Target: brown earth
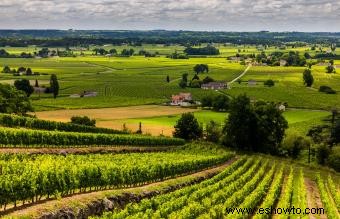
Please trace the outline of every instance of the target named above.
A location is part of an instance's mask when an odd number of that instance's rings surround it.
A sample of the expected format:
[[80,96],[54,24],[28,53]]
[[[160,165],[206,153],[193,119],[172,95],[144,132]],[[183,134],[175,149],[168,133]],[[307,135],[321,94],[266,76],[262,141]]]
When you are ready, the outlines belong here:
[[[305,178],[305,184],[307,191],[307,202],[308,208],[323,208],[323,205],[321,200],[319,191],[315,182],[308,178]],[[327,218],[326,214],[322,214],[317,216],[322,219],[326,219]],[[313,219],[317,217],[316,216],[311,214],[310,213],[309,218]]]

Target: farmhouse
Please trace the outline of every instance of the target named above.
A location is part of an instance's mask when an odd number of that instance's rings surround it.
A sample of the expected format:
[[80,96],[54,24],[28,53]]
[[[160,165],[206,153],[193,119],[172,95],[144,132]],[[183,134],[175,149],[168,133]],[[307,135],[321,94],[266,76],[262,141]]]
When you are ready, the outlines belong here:
[[226,87],[226,83],[220,82],[211,82],[201,85],[201,88],[207,90],[211,89],[213,90],[217,90],[224,89]]
[[254,86],[258,83],[254,80],[249,80],[248,82],[248,86]]
[[89,97],[95,97],[97,96],[97,92],[89,91],[85,91],[81,94],[74,94],[70,95],[70,98],[74,98]]
[[45,93],[47,89],[48,88],[42,87],[32,87],[34,88],[34,92],[37,93]]
[[286,110],[286,106],[282,104],[281,103],[278,107],[279,110],[281,111],[285,111]]
[[251,64],[254,66],[269,66],[267,65],[269,64],[265,63],[255,61]]
[[241,57],[229,57],[228,59],[232,61],[238,62],[241,61]]
[[96,97],[97,96],[97,92],[89,91],[84,91],[83,96],[84,97]]
[[190,105],[189,102],[192,101],[192,94],[190,93],[180,93],[177,95],[172,95],[171,101],[171,105],[176,106],[185,106]]
[[320,62],[319,64],[318,62],[318,66],[329,66],[331,64],[324,62]]
[[286,66],[287,62],[286,60],[281,59],[280,62],[280,66]]

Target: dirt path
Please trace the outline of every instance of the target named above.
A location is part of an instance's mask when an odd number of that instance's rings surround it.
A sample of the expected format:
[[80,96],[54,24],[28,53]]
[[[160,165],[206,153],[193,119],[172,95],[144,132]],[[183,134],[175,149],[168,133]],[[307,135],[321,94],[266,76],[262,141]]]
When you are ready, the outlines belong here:
[[[323,205],[320,196],[319,191],[315,182],[308,178],[305,178],[305,184],[307,192],[307,202],[308,208],[323,208]],[[321,215],[317,215],[318,217],[315,215],[310,214],[309,217],[311,219],[319,218],[323,219],[327,219],[327,218],[326,214]]]
[[145,185],[137,187],[123,189],[119,189],[100,191],[81,194],[77,194],[72,196],[63,198],[60,200],[46,200],[26,207],[24,206],[19,207],[15,212],[14,209],[6,214],[6,217],[12,218],[21,217],[37,218],[42,215],[46,213],[54,212],[60,209],[68,209],[72,207],[76,209],[85,208],[92,202],[100,200],[105,198],[114,196],[125,193],[140,193],[150,191],[161,191],[166,188],[170,186],[174,186],[182,184],[185,182],[193,181],[193,180],[201,178],[209,178],[223,171],[223,170],[237,159],[237,157],[230,160],[222,165],[215,167],[191,174],[159,182],[152,183]]
[[227,84],[230,85],[235,82],[239,79],[244,76],[251,67],[251,65],[247,65],[249,66],[244,70],[244,72],[230,82]]

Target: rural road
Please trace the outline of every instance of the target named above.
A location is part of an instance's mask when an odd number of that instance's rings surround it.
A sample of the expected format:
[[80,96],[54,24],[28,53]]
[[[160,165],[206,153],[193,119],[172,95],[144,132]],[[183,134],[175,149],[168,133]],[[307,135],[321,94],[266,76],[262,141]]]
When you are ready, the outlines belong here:
[[250,69],[251,65],[248,65],[248,66],[241,75],[240,75],[234,79],[230,82],[228,84],[230,85],[235,82],[246,74],[249,69]]

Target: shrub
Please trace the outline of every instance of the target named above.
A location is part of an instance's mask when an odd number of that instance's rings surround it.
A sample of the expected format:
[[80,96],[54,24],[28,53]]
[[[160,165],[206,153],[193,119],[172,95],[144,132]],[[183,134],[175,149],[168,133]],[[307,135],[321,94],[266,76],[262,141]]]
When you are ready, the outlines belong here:
[[335,67],[332,65],[328,65],[326,68],[326,72],[329,73],[335,73]]
[[194,79],[195,80],[191,81],[191,87],[194,88],[200,88],[202,83],[200,80]]
[[331,152],[330,148],[327,146],[323,144],[322,144],[318,146],[316,150],[316,156],[318,163],[322,165],[326,164],[326,160],[327,160]]
[[334,149],[330,155],[327,161],[328,166],[329,166],[335,170],[339,172],[340,172],[340,148],[338,147]]
[[293,159],[297,159],[299,156],[302,150],[308,148],[309,144],[310,146],[310,141],[305,138],[294,133],[286,136],[283,142],[283,149],[287,155],[293,158]]
[[307,67],[303,73],[303,77],[304,83],[307,87],[311,87],[314,81],[314,78],[312,74],[311,69],[308,69]]
[[331,88],[331,87],[323,85],[324,86],[320,86],[319,88],[319,92],[321,92],[329,94],[336,94],[336,91]]
[[229,97],[225,95],[221,94],[222,95],[218,95],[213,98],[212,105],[213,110],[218,111],[227,111],[229,109],[230,101]]
[[90,126],[95,127],[96,121],[97,120],[91,119],[90,118],[86,116],[80,117],[82,116],[73,116],[71,119],[71,123],[81,125]]
[[214,82],[214,79],[208,76],[207,76],[203,79],[203,83],[206,84],[212,82]]
[[271,87],[275,85],[275,82],[273,80],[269,79],[270,80],[266,80],[264,83],[265,86]]
[[25,92],[28,98],[34,91],[34,89],[30,84],[29,80],[25,79],[19,79],[21,80],[16,80],[14,84],[14,85],[17,89]]
[[206,140],[211,142],[218,143],[222,135],[221,129],[219,125],[219,124],[212,120],[207,124],[206,129]]
[[213,100],[213,96],[211,94],[210,96],[206,96],[202,97],[201,102],[202,107],[212,107]]

